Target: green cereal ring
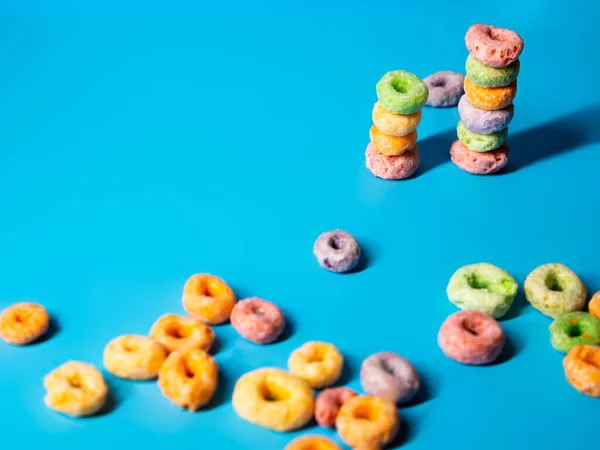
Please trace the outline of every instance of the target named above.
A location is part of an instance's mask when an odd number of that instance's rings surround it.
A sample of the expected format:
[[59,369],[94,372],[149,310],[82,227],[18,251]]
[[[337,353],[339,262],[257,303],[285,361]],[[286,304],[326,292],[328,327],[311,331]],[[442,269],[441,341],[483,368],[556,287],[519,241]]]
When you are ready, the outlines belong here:
[[478,311],[486,314],[494,318],[498,318],[504,315],[512,304],[518,289],[517,283],[509,273],[491,264],[485,263],[479,263],[465,266],[457,270],[451,278],[447,287],[447,294],[450,301],[461,309]]
[[581,310],[585,304],[587,289],[575,273],[565,266],[561,264],[557,264],[553,263],[540,266],[530,273],[526,279],[524,285],[525,294],[528,301],[537,309],[546,315],[555,318],[565,313],[574,311]]
[[497,132],[489,134],[480,134],[472,132],[466,127],[462,121],[459,121],[457,127],[457,135],[460,141],[468,148],[473,151],[480,152],[485,152],[497,149],[503,144],[507,137],[508,132],[508,128],[505,128]]
[[401,70],[389,72],[382,77],[376,86],[377,96],[382,106],[388,111],[394,114],[400,114],[407,115],[412,114],[418,111],[424,106],[427,101],[429,93],[427,86],[423,81],[414,74]]
[[511,64],[505,67],[501,67],[497,68],[485,65],[471,55],[470,54],[467,58],[465,67],[467,76],[471,81],[474,84],[481,87],[497,87],[508,86],[518,77],[520,69],[520,62],[517,60]]
[[566,313],[561,315],[553,321],[549,328],[551,337],[551,343],[554,348],[560,352],[566,353],[573,347],[577,345],[598,345],[600,342],[600,320],[590,314],[583,312],[578,311]]

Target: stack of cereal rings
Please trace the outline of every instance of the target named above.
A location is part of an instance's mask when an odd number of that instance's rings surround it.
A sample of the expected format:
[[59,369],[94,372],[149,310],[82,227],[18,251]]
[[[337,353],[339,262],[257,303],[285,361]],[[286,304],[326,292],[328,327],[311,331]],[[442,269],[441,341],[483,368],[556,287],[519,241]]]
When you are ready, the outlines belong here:
[[517,78],[520,68],[519,58],[524,46],[523,39],[512,30],[495,27],[490,25],[477,24],[470,27],[465,36],[466,46],[470,53],[466,62],[466,77],[464,83],[465,94],[461,98],[458,104],[460,120],[457,126],[458,139],[452,144],[450,152],[452,161],[463,171],[474,174],[488,174],[496,172],[506,166],[510,149],[505,142],[508,134],[508,126],[513,117],[514,111],[513,101],[517,90]]
[[370,142],[366,150],[366,165],[370,172],[377,177],[384,179],[404,179],[413,175],[419,167],[420,161],[416,129],[421,120],[421,110],[427,101],[429,92],[426,84],[414,74],[401,70],[397,70],[386,73],[377,84],[376,89],[378,101],[374,106],[372,113],[373,125],[370,130]]

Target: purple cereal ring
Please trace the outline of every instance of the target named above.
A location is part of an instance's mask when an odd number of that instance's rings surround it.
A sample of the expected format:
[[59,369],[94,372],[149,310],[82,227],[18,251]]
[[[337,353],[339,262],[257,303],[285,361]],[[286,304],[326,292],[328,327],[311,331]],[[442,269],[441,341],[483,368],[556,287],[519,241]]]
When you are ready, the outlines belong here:
[[455,140],[451,147],[450,152],[452,162],[465,172],[481,175],[486,174],[490,174],[498,171],[505,167],[508,161],[509,148],[506,143],[494,150],[485,152],[477,152],[469,149],[459,140]]
[[285,317],[281,310],[274,304],[265,300],[254,297],[238,301],[232,310],[230,317],[230,321],[233,327],[243,338],[254,343],[261,344],[267,344],[276,340],[282,332],[285,326]]
[[514,107],[512,103],[508,106],[502,109],[496,110],[484,110],[474,107],[466,95],[462,95],[458,104],[458,110],[461,120],[467,129],[475,133],[482,134],[493,134],[509,126],[514,114]]
[[361,250],[355,238],[350,234],[341,230],[336,230],[322,233],[314,243],[313,252],[318,261],[321,266],[330,271],[340,273],[349,271],[356,267],[361,255]]
[[465,40],[466,46],[472,56],[482,63],[492,67],[506,67],[518,59],[524,47],[524,43],[522,39],[518,34],[511,30],[483,24],[471,25],[465,36]]
[[416,143],[411,150],[405,151],[402,155],[394,156],[386,156],[376,151],[372,143],[369,143],[365,152],[366,158],[366,165],[369,171],[375,176],[382,179],[395,180],[404,179],[413,175],[419,167],[420,161],[419,147]]
[[378,397],[383,398],[394,403],[405,403],[409,401],[414,397],[420,386],[420,378],[417,371],[409,361],[395,353],[391,352],[381,352],[370,356],[363,361],[360,372],[360,381],[362,386],[366,393]]
[[323,390],[316,398],[315,403],[315,409],[314,413],[316,422],[322,427],[327,428],[333,427],[340,408],[345,401],[357,395],[355,391],[346,387],[336,387]]
[[428,76],[423,80],[429,89],[429,96],[426,105],[433,107],[445,107],[456,106],[459,100],[464,93],[464,80],[465,76],[463,74],[451,71],[441,71]]

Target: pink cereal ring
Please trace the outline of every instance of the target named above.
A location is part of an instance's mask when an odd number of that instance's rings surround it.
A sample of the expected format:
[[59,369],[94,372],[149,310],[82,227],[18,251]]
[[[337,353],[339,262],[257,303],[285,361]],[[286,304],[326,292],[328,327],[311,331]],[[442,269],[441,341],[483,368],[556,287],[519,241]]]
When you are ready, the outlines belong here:
[[365,152],[366,158],[366,166],[373,175],[379,178],[386,179],[391,179],[395,180],[408,178],[414,174],[418,168],[420,163],[419,148],[416,143],[412,149],[405,151],[402,155],[394,156],[388,156],[378,153],[370,142]]
[[254,297],[238,301],[231,312],[230,321],[235,330],[244,338],[252,342],[259,344],[267,344],[276,340],[282,332],[285,326],[285,318],[283,313],[277,306],[270,302],[259,298]]
[[504,346],[505,336],[501,327],[495,319],[481,312],[468,310],[462,310],[451,315],[446,319],[439,330],[438,343],[445,355],[451,359],[463,364],[476,365],[482,365],[492,362],[497,358]]
[[337,415],[343,403],[349,399],[357,395],[355,391],[346,387],[337,387],[323,390],[317,397],[315,403],[315,419],[321,427],[328,428],[334,426]]
[[466,46],[472,56],[482,63],[492,67],[506,67],[518,59],[524,47],[524,43],[521,37],[514,31],[489,25],[479,24],[470,26],[465,36],[465,40]]
[[476,152],[469,149],[458,139],[451,145],[450,153],[452,162],[462,170],[469,173],[479,175],[491,174],[497,172],[506,166],[508,162],[508,158],[510,151],[506,143],[494,150],[485,152]]

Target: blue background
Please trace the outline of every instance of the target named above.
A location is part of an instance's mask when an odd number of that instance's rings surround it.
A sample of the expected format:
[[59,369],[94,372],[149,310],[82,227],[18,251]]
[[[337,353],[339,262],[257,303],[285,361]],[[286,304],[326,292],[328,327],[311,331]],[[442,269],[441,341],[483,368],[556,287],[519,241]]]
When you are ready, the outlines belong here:
[[[406,426],[397,444],[413,449],[449,448],[480,449],[578,448],[591,442],[586,431],[598,426],[599,401],[578,393],[563,379],[562,356],[549,346],[548,319],[528,305],[522,295],[523,278],[540,263],[563,262],[581,276],[591,293],[600,290],[598,186],[600,143],[596,7],[592,2],[543,0],[492,2],[317,1],[129,2],[108,0],[93,2],[2,1],[0,8],[0,309],[22,299],[44,303],[55,319],[50,339],[25,349],[0,344],[0,422],[3,444],[69,449],[150,448],[161,445],[181,448],[280,449],[299,433],[278,434],[241,421],[232,410],[230,399],[234,382],[243,372],[266,365],[284,367],[290,351],[311,339],[336,343],[348,359],[342,381],[357,389],[360,360],[375,351],[394,350],[415,362],[425,385],[415,404],[399,410]],[[220,344],[216,357],[224,376],[210,409],[193,414],[181,411],[162,397],[155,383],[130,383],[106,374],[114,397],[102,416],[81,420],[68,419],[44,407],[42,376],[69,358],[101,365],[103,346],[122,333],[147,333],[154,320],[165,312],[183,312],[179,298],[187,276],[199,272],[214,273],[230,283],[240,298],[256,295],[280,304],[290,320],[285,340],[263,348],[243,341],[229,325],[215,328]],[[458,115],[456,109],[425,110],[418,132],[422,163],[416,178],[399,182],[377,180],[363,167],[377,80],[389,70],[406,69],[422,77],[439,70],[462,70],[467,53],[463,38],[469,25],[480,22],[513,28],[526,40],[515,113],[508,140],[512,150],[508,169],[498,176],[476,177],[462,172],[448,160]],[[445,296],[446,281],[460,265],[486,261],[512,272],[522,290],[502,323],[509,341],[499,363],[488,367],[463,367],[444,357],[435,342],[439,326],[454,309]],[[362,272],[337,276],[320,268],[312,254],[312,242],[321,232],[338,227],[354,233],[368,256]],[[333,432],[310,428],[301,432],[317,432],[337,438]]]

